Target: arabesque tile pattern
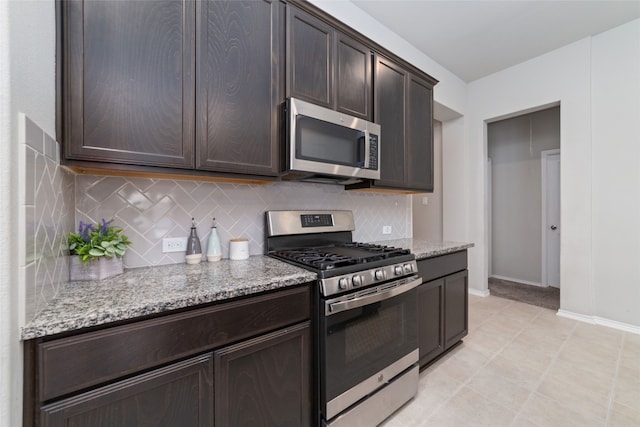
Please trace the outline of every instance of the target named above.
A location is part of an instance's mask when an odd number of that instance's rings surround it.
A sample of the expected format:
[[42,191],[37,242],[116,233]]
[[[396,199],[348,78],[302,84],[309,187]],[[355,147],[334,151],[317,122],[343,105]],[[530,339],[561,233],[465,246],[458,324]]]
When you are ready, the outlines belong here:
[[457,348],[421,373],[418,395],[384,423],[384,427],[473,427],[477,426],[544,427],[585,426],[640,427],[640,335],[558,317],[555,311],[492,296],[485,298],[469,295],[469,334]]

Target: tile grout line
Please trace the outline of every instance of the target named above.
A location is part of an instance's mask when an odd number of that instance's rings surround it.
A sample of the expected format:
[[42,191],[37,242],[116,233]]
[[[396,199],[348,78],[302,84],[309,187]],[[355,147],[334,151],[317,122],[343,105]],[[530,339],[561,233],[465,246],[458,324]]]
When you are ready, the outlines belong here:
[[[517,337],[526,329],[523,326],[515,335],[502,346],[480,367],[476,371],[476,372],[459,385],[451,395],[437,406],[437,407],[427,419],[428,420],[434,416],[441,408],[455,396],[477,376],[479,372],[487,366],[509,345],[514,342]],[[520,304],[525,304],[521,302],[509,300],[509,303],[504,306],[497,312],[493,313],[482,322],[478,327],[482,325],[511,305]],[[509,410],[509,408],[485,395],[477,391],[469,386],[470,389],[486,398],[495,404]],[[541,309],[531,320],[532,321],[538,318],[543,312]],[[519,413],[516,414],[511,424],[517,419]]]
[[[510,426],[514,426],[522,414],[523,410],[536,394],[538,389],[547,377],[552,367],[558,359],[560,353],[570,337],[572,336],[578,325],[576,321],[573,327],[569,333],[567,337],[558,348],[558,350],[549,363],[536,384],[531,391],[529,395],[520,408],[516,416]],[[541,311],[536,318],[540,316],[543,312]],[[539,425],[531,421],[534,424]]]
[[[475,374],[469,378],[454,389],[450,396],[445,399],[439,404],[436,407],[432,412],[427,419],[427,421],[433,417],[438,411],[458,393],[475,375]],[[487,322],[499,312],[494,312],[480,323],[476,328],[478,328]],[[495,356],[494,354],[480,369],[484,368]],[[509,305],[513,304],[512,300],[509,304],[505,305],[505,307]]]
[[627,333],[625,332],[622,337],[622,341],[619,348],[615,371],[614,372],[614,376],[611,388],[609,395],[609,399],[607,411],[607,415],[605,421],[605,426],[609,426],[615,398],[615,391],[617,386],[619,373],[622,359],[622,356],[627,338]]

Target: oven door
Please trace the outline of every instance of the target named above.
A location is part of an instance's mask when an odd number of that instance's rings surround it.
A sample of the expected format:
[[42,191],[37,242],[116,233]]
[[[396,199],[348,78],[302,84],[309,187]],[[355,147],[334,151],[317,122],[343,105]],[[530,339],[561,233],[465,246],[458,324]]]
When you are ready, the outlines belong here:
[[414,365],[418,360],[417,286],[422,282],[417,275],[398,280],[324,301],[324,315],[320,317],[319,325],[321,409],[325,420],[329,420],[355,403],[383,386],[394,377]]

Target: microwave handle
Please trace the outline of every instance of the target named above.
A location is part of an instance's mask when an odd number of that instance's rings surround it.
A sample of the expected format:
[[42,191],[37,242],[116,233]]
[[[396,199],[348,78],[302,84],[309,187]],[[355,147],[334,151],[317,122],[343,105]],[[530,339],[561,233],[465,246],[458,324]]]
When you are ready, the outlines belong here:
[[369,169],[370,165],[370,147],[369,132],[364,130],[363,137],[359,141],[360,148],[359,150],[360,154],[364,156],[363,169]]
[[341,302],[327,303],[325,311],[327,316],[335,314],[344,311],[360,307],[380,301],[388,299],[412,290],[422,283],[422,279],[419,277],[414,280],[396,287],[385,290],[381,292],[360,297]]

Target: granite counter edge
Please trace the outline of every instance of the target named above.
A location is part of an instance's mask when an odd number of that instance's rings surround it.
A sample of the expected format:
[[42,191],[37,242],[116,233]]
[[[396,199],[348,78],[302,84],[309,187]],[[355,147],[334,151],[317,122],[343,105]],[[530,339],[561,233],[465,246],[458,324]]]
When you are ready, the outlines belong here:
[[79,332],[83,329],[97,326],[101,326],[116,322],[132,320],[154,314],[169,313],[174,310],[189,308],[195,309],[200,305],[228,300],[234,298],[258,294],[265,292],[308,283],[316,278],[315,274],[308,273],[290,277],[276,277],[271,281],[267,283],[254,284],[230,290],[226,289],[216,292],[199,295],[192,295],[182,298],[154,302],[146,305],[128,307],[117,310],[98,311],[64,318],[57,315],[57,311],[45,312],[41,313],[36,320],[21,328],[21,334],[20,339],[24,341],[69,332]]
[[437,248],[424,251],[414,251],[417,260],[422,260],[430,258],[437,256],[461,251],[475,246],[473,243],[455,243],[450,246]]

